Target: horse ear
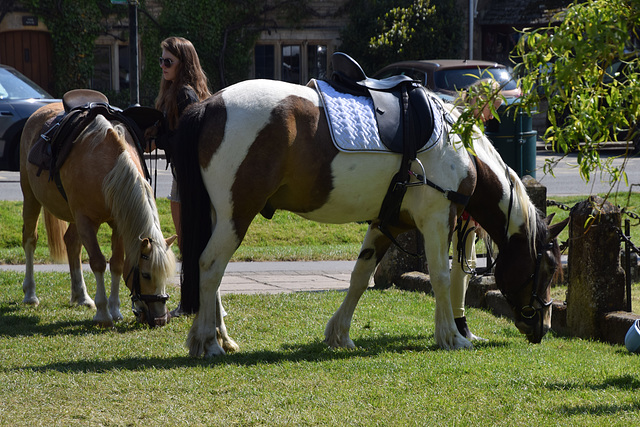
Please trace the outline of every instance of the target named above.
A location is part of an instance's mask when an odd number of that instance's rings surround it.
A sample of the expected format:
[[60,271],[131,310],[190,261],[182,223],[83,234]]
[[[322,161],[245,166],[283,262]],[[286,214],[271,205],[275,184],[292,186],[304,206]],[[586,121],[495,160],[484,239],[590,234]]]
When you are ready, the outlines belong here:
[[148,238],[144,238],[141,242],[141,254],[143,255],[147,255],[151,253],[152,247],[151,240]]
[[566,218],[566,219],[562,221],[552,225],[549,228],[550,235],[549,240],[552,240],[556,238],[569,222],[570,218]]
[[177,238],[177,235],[173,234],[175,235],[170,236],[169,238],[165,239],[166,247],[168,250]]
[[547,226],[550,226],[553,218],[555,215],[555,213],[551,213],[551,214],[547,216],[544,220],[546,222]]

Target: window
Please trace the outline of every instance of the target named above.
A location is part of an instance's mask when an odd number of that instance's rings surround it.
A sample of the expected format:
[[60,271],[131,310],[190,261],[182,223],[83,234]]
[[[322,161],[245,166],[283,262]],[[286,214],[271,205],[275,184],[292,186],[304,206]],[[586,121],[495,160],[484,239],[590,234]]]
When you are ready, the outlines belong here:
[[262,79],[275,79],[275,74],[274,66],[275,64],[275,51],[273,45],[256,45],[254,57],[255,59],[255,78]]
[[281,80],[286,82],[295,83],[301,83],[300,78],[300,45],[284,45],[282,48],[282,61]]
[[130,69],[129,65],[130,51],[130,47],[121,45],[118,46],[119,54],[119,64],[118,68],[119,74],[119,88],[122,92],[122,90],[128,90],[130,86]]
[[112,90],[111,69],[111,46],[105,45],[99,45],[94,47],[94,69],[91,84],[91,88],[95,90],[101,91]]
[[128,45],[111,44],[99,44],[94,46],[94,62],[93,75],[91,81],[91,88],[98,91],[119,91],[128,90],[130,86],[130,53]]
[[289,41],[287,42],[275,42],[271,44],[257,44],[254,48],[254,78],[263,79],[274,79],[297,84],[305,84],[311,79],[327,79],[329,46],[325,44],[313,44],[302,41]]
[[308,45],[307,48],[308,74],[308,79],[314,78],[317,79],[325,79],[327,76],[327,45]]

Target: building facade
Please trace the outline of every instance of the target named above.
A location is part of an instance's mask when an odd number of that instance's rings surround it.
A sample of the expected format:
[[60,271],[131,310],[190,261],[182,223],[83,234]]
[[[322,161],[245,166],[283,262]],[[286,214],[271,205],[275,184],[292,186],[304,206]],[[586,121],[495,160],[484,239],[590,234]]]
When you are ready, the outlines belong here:
[[[252,67],[247,72],[247,78],[261,78],[274,79],[303,84],[312,78],[324,78],[329,71],[329,58],[340,46],[340,31],[347,23],[346,0],[311,0],[309,4],[310,15],[297,27],[288,27],[283,19],[276,15],[266,16],[266,20],[274,24],[264,29],[254,47]],[[538,26],[547,24],[551,17],[570,2],[566,0],[457,0],[460,13],[465,16],[467,40],[462,54],[463,58],[492,60],[506,65],[510,63],[509,53],[517,41],[519,29],[529,26]],[[37,17],[14,5],[13,10],[0,11],[0,63],[11,65],[43,87],[51,91],[53,87],[52,41],[49,31]],[[110,22],[108,33],[97,38],[94,53],[95,62],[91,88],[103,91],[120,91],[129,89],[129,64],[128,21]],[[157,2],[150,0],[146,2],[146,13],[152,17],[157,17],[161,11]]]

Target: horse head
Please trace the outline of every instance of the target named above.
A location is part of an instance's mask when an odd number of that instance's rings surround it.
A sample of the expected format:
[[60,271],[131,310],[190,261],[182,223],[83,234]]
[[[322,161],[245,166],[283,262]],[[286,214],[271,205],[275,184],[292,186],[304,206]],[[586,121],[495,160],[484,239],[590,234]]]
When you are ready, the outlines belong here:
[[[527,338],[531,343],[539,343],[551,327],[552,301],[550,294],[551,281],[561,273],[561,255],[557,237],[567,224],[569,219],[550,226],[553,215],[543,218],[538,212],[536,222],[535,242],[532,246],[525,233],[512,235],[505,246],[500,251],[500,255],[496,261],[495,272],[496,284],[513,310],[516,326]],[[522,253],[527,253],[530,255],[522,262]]]
[[175,259],[170,247],[177,237],[175,235],[160,243],[150,238],[143,238],[140,242],[140,249],[134,266],[127,255],[124,267],[128,272],[125,279],[125,284],[131,290],[132,309],[137,320],[142,323],[146,323],[152,327],[166,325],[170,320],[170,315],[166,307],[166,301],[170,298],[166,293],[166,282],[175,269]]

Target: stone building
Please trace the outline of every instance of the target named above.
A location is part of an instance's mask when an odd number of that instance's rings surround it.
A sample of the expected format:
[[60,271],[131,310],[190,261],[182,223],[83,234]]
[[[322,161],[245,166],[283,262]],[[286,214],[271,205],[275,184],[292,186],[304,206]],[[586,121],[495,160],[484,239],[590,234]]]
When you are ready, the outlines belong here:
[[[247,72],[247,78],[269,78],[305,84],[310,78],[322,78],[328,71],[328,59],[340,45],[340,31],[346,23],[349,10],[345,10],[346,0],[310,0],[309,9],[313,11],[299,26],[289,28],[279,16],[266,16],[273,24],[263,31],[254,47],[252,67]],[[466,18],[467,40],[462,54],[463,58],[484,59],[509,64],[508,53],[518,38],[517,29],[544,24],[565,5],[571,2],[565,0],[457,0],[460,13]],[[20,6],[20,1],[3,1],[0,5],[0,63],[13,66],[46,89],[52,90],[52,47],[51,36],[43,22]],[[129,50],[128,41],[128,21],[112,24],[109,35],[98,36],[95,46],[94,77],[91,84],[94,89],[119,91],[128,89]],[[145,4],[147,15],[157,17],[160,11],[158,1],[148,0]]]

